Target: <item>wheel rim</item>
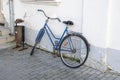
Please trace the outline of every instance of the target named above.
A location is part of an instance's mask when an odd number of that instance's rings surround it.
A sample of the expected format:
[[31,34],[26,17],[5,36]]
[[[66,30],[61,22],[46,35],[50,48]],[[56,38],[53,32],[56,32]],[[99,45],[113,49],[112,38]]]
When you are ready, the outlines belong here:
[[[62,43],[60,48],[61,58],[64,64],[70,67],[75,68],[80,66],[83,65],[86,60],[88,55],[87,52],[87,46],[84,40],[83,39],[82,40],[80,36],[76,36],[72,35],[73,36],[69,36],[64,39]],[[71,44],[69,40],[70,38],[71,40],[73,44],[72,44],[74,47],[71,51],[70,47],[71,45],[69,44]]]

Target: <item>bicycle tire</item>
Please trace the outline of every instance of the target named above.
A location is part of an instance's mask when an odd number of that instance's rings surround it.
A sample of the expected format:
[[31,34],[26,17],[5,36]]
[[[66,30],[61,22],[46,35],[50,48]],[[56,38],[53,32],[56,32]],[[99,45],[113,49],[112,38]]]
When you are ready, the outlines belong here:
[[[64,37],[60,45],[59,50],[60,56],[63,63],[67,66],[71,68],[77,68],[83,65],[86,61],[88,57],[89,51],[89,46],[88,42],[85,37],[84,38],[81,34],[71,33],[73,34],[68,34],[68,35]],[[74,44],[74,48],[72,49],[69,47],[72,46],[72,48]],[[84,46],[85,47],[85,51],[84,48],[82,52],[82,49]],[[84,53],[83,55],[81,54]],[[79,41],[81,42],[78,42]],[[77,47],[79,48],[76,48]]]

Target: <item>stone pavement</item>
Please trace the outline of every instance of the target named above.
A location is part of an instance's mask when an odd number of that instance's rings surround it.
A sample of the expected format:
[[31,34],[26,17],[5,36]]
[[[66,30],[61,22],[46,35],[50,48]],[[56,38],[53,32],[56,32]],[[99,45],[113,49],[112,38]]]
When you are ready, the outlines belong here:
[[29,48],[23,51],[13,50],[11,49],[13,48],[7,48],[9,49],[4,49],[0,50],[0,80],[120,80],[120,74],[116,73],[115,73],[108,71],[104,73],[89,67],[85,66],[85,65],[79,68],[75,69],[69,68],[64,65],[61,61],[59,57],[56,58],[51,54],[37,49],[35,52],[36,53],[32,56],[29,55],[31,48]]

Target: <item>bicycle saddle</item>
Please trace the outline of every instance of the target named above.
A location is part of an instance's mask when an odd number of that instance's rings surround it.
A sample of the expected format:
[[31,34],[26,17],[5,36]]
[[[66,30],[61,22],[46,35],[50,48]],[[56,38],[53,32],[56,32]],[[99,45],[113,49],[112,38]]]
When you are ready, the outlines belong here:
[[69,21],[63,21],[64,24],[69,25],[74,25],[74,23],[73,22],[68,20]]

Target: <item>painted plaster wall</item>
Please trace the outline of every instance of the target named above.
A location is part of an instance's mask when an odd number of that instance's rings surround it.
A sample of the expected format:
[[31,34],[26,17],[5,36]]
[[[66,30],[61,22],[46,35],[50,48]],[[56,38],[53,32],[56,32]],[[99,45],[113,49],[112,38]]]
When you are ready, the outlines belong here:
[[[70,27],[70,31],[71,30],[78,32],[82,32],[91,44],[91,50],[89,58],[86,64],[90,66],[100,70],[103,71],[107,68],[106,67],[104,63],[105,61],[104,54],[105,56],[105,51],[106,35],[106,27],[107,19],[106,15],[107,15],[108,2],[103,0],[97,0],[99,1],[94,0],[88,1],[90,0],[84,0],[84,4],[83,6],[82,0],[61,0],[61,4],[58,6],[41,5],[31,4],[27,4],[23,3],[18,0],[16,0],[14,1],[15,15],[15,19],[17,18],[21,18],[25,20],[24,24],[26,28],[26,35],[25,33],[26,39],[25,38],[27,44],[33,45],[34,43],[35,38],[40,28],[42,27],[45,20],[45,18],[43,14],[39,12],[37,12],[37,9],[43,9],[48,15],[53,17],[56,16],[60,18],[62,20],[70,20],[74,21],[75,26]],[[62,32],[64,28],[65,25],[62,24],[57,21],[52,21],[48,24],[53,25],[51,28],[58,37]],[[38,46],[46,49],[52,51],[52,48],[47,36],[45,35],[42,40],[40,44]],[[7,7],[8,5],[4,6]],[[6,13],[5,10],[4,12]],[[6,16],[7,18],[7,13]]]
[[117,72],[120,72],[120,63],[119,65],[120,59],[120,37],[118,36],[120,33],[120,28],[119,30],[120,23],[119,25],[120,17],[120,5],[119,7],[120,1],[118,0],[98,0],[100,1],[92,0],[83,0],[85,1],[84,4],[83,27],[83,32],[85,36],[86,36],[88,40],[91,44],[92,45],[89,59],[87,65],[88,63],[90,67],[91,66],[97,69],[104,71],[106,70],[108,66],[113,70]]
[[[62,21],[67,20],[71,20],[73,21],[75,25],[69,28],[74,31],[81,32],[82,11],[82,0],[61,0],[61,4],[58,6],[43,5],[35,4],[30,4],[24,3],[19,0],[14,0],[14,11],[15,19],[20,18],[24,19],[25,20],[24,24],[26,27],[26,35],[24,36],[28,36],[26,38],[26,43],[33,45],[34,44],[34,40],[40,28],[44,25],[45,19],[46,19],[42,13],[38,12],[37,13],[37,9],[42,9],[49,15],[47,16],[55,17],[59,17]],[[54,33],[58,36],[61,34],[65,27],[63,26],[66,26],[61,23],[58,23],[58,21],[50,21],[49,24],[52,25],[51,29],[52,29]],[[5,16],[8,21],[9,24],[9,17],[8,17],[9,15],[8,0],[5,0],[4,3],[4,10],[3,10],[5,14]],[[52,49],[49,44],[49,42],[47,37],[46,35],[44,40],[43,38],[44,41],[41,42],[41,45],[49,50],[53,50]],[[46,40],[47,40],[47,45],[46,42],[43,42]],[[76,4],[76,6],[75,6],[71,4]],[[32,34],[32,39],[31,37]]]
[[2,3],[3,5],[2,9],[3,7],[3,11],[2,11],[6,20],[8,23],[9,24],[10,24],[10,20],[9,17],[10,19],[9,14],[9,4],[8,0],[1,1],[4,3]]
[[[71,20],[73,21],[75,25],[69,28],[74,31],[81,32],[81,22],[82,6],[82,0],[75,0],[77,1],[73,0],[69,1],[70,0],[61,0],[61,4],[58,6],[41,5],[31,4],[25,4],[18,1],[17,1],[18,3],[24,5],[22,6],[21,7],[25,6],[24,7],[25,10],[21,10],[21,11],[25,12],[26,15],[23,15],[25,20],[25,24],[27,29],[26,30],[26,42],[33,45],[34,44],[34,40],[36,36],[39,29],[44,25],[45,19],[46,19],[42,13],[38,12],[37,13],[37,9],[41,9],[45,10],[45,12],[49,15],[47,16],[55,17],[59,17],[62,21],[67,20]],[[50,25],[52,30],[53,30],[53,34],[54,32],[57,36],[61,36],[60,35],[63,31],[65,27],[66,26],[62,24],[57,21],[50,21],[49,24]],[[52,49],[50,42],[49,43],[48,38],[46,35],[43,39],[43,41],[39,44],[43,46],[42,47],[46,48],[51,51]],[[20,11],[19,6],[18,8],[17,6],[15,10],[16,14],[15,12],[16,19],[20,15],[19,12],[18,10],[17,12],[17,8],[19,9]],[[71,4],[76,4],[76,6],[75,6]],[[33,38],[31,38],[31,35],[33,35]],[[22,9],[24,8],[20,8]]]
[[[83,0],[61,0],[61,4],[58,6],[43,5],[29,4],[23,3],[18,0],[16,0],[14,1],[15,15],[15,19],[17,18],[21,18],[25,20],[24,24],[26,28],[26,32],[25,36],[26,36],[25,42],[33,46],[35,38],[39,30],[43,25],[46,19],[42,13],[38,12],[37,13],[37,9],[43,9],[49,16],[56,17],[56,16],[60,18],[62,20],[70,20],[74,21],[75,26],[70,27],[70,31],[71,30],[78,32],[82,32],[83,34],[87,39],[91,45],[91,49],[90,53],[89,58],[86,63],[86,65],[90,66],[99,70],[104,71],[106,70],[108,65],[110,65],[113,70],[118,71],[120,72],[119,68],[120,64],[117,63],[117,61],[120,61],[117,53],[119,53],[120,48],[118,42],[119,44],[119,39],[116,35],[120,32],[118,28],[119,24],[119,6],[117,3],[120,2],[117,0],[84,0],[84,4],[82,1]],[[65,25],[56,21],[50,21],[50,23],[49,24],[53,26],[51,28],[57,36],[60,36],[63,30]],[[41,42],[38,46],[46,49],[52,51],[52,48],[47,36],[45,35]],[[9,23],[8,0],[6,0],[2,3],[4,4],[3,11],[5,16]],[[112,2],[112,6],[111,4],[111,1],[113,1],[115,2],[115,4]],[[112,57],[114,54],[114,60]]]
[[106,55],[106,51],[107,45],[106,47],[107,34],[107,30],[108,16],[109,0],[84,0],[83,18],[83,35],[85,35],[85,38],[86,36],[91,45],[91,49],[88,62],[87,64],[92,67],[93,67],[102,71],[105,71],[107,68]]
[[108,16],[107,18],[108,10],[108,4],[109,4],[108,0],[84,0],[84,5],[83,20],[83,32],[84,34],[88,39],[92,45],[99,47],[106,48],[106,38],[105,40],[106,36],[107,30],[106,31],[107,27],[107,20]]
[[119,38],[120,30],[120,4],[119,6],[120,2],[119,0],[110,0],[110,7],[111,5],[110,9],[109,13],[110,12],[109,16],[110,14],[109,21],[109,28],[108,29],[109,33],[108,37],[109,39],[109,43],[108,54],[107,52],[108,56],[107,61],[108,61],[108,65],[114,70],[118,72],[120,72],[120,62],[119,64],[120,60],[120,36]]

